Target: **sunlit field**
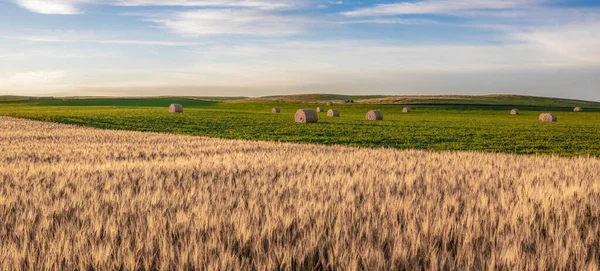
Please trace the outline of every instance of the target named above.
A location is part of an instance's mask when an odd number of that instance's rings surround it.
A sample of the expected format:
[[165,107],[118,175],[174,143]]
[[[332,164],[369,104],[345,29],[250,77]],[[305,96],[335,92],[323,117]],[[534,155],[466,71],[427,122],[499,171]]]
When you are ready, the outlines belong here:
[[[365,99],[365,97],[322,95],[318,96],[304,95],[267,99],[244,100],[237,102],[206,101],[177,98],[62,100],[11,102],[0,103],[0,115],[27,118],[108,129],[162,132],[223,138],[337,145],[444,151],[477,151],[528,154],[555,154],[563,156],[600,156],[600,103],[519,96],[440,98],[436,99],[424,97],[402,100],[400,104],[386,104],[395,101]],[[294,122],[294,113],[301,108],[314,109],[318,106],[340,110],[340,118],[331,118],[320,112],[318,123],[303,125]],[[365,120],[365,113],[373,108],[383,111],[384,121],[370,122]],[[363,98],[354,104],[343,104],[325,105],[325,100],[317,104],[315,99],[348,99]],[[557,123],[542,123],[537,119],[541,112],[554,112],[558,118]],[[171,103],[183,104],[184,114],[170,114],[167,109]],[[514,116],[508,113],[513,108],[520,108],[521,114]],[[574,106],[584,106],[584,112],[573,113]],[[414,109],[409,114],[401,113],[405,105]],[[270,113],[273,106],[282,109],[280,114]]]
[[600,263],[600,160],[593,157],[530,156],[471,152],[437,152],[231,140],[158,133],[102,130],[4,117],[0,117],[0,269],[53,270],[121,270],[249,269],[262,270],[285,269],[365,270],[388,269],[413,269],[598,270]]

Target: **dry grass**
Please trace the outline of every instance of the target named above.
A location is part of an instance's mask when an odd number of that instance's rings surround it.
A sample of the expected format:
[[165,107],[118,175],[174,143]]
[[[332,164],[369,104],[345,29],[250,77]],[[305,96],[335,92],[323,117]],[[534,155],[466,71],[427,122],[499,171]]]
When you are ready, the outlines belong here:
[[62,270],[213,269],[376,269],[547,269],[598,270],[600,262],[600,160],[595,158],[534,157],[463,152],[443,153],[236,141],[151,133],[98,130],[0,117],[0,269]]

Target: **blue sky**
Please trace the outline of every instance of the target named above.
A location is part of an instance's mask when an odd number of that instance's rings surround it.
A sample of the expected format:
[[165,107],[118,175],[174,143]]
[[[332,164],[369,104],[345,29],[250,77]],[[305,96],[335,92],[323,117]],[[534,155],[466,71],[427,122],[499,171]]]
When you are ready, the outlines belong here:
[[252,96],[299,93],[387,94],[479,94],[508,93],[600,100],[600,1],[520,0],[422,0],[416,1],[240,0],[0,0],[0,94],[43,95],[115,95],[128,96],[169,95]]

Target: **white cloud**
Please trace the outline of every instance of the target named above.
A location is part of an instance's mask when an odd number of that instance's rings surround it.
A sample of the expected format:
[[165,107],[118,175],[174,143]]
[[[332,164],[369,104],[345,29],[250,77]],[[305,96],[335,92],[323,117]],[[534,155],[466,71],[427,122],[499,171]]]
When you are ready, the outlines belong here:
[[218,35],[225,34],[262,35],[266,36],[285,35],[300,33],[307,22],[303,17],[295,16],[286,16],[276,13],[267,11],[252,9],[199,9],[201,10],[187,11],[168,14],[154,15],[146,20],[157,23],[166,28],[178,33],[189,36]]
[[33,12],[44,14],[54,14],[67,15],[78,14],[82,12],[77,8],[77,5],[82,3],[91,2],[88,0],[14,0],[17,4],[24,8]]
[[[149,0],[13,0],[23,7],[33,12],[49,14],[76,14],[81,13],[78,7],[84,4],[124,6],[174,6],[197,7],[202,9],[181,11],[177,12],[152,14],[133,14],[133,15],[146,17],[145,21],[156,22],[159,26],[187,36],[222,35],[236,34],[270,36],[295,34],[303,31],[308,19],[300,16],[282,15],[282,11],[306,6],[317,0],[167,0],[163,1]],[[138,44],[172,46],[188,46],[193,44],[185,42],[159,41],[111,40],[88,39],[86,42],[126,44]],[[42,36],[34,37],[29,35],[28,39],[38,41],[66,41],[62,39],[54,40],[54,37]]]
[[508,9],[529,6],[541,0],[425,0],[418,2],[407,2],[392,4],[380,4],[375,6],[342,13],[344,15],[354,17],[381,16],[417,14],[453,14],[471,11],[491,9],[496,10]]

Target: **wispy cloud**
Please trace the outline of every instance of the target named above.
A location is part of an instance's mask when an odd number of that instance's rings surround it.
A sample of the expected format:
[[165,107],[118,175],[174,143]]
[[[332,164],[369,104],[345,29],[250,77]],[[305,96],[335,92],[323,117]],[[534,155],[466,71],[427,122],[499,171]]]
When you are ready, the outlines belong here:
[[426,0],[417,2],[405,2],[393,4],[381,4],[371,7],[359,9],[341,13],[344,15],[354,17],[383,16],[398,15],[421,14],[453,14],[472,11],[483,10],[498,10],[529,6],[536,3],[541,2],[541,0]]
[[146,19],[172,31],[188,36],[219,35],[233,34],[270,36],[295,34],[301,32],[309,20],[301,16],[281,15],[275,12],[253,9],[198,9],[200,10],[178,12],[165,14],[155,14]]
[[179,41],[157,40],[116,40],[114,39],[110,40],[97,40],[92,39],[90,40],[83,40],[82,42],[96,43],[107,44],[111,44],[134,45],[144,45],[159,46],[174,47],[197,46],[207,44],[203,42],[193,42]]
[[99,5],[126,6],[132,7],[141,6],[163,6],[206,7],[240,7],[262,9],[268,10],[271,9],[288,9],[303,5],[312,0],[219,0],[167,0],[163,1],[149,0],[12,0],[22,7],[32,12],[44,14],[70,15],[83,13],[80,7],[86,4]]
[[390,18],[376,18],[360,19],[356,19],[346,20],[334,22],[337,24],[396,24],[411,25],[434,24],[438,24],[439,22],[434,20],[422,19],[412,19]]
[[177,6],[200,7],[241,7],[267,9],[278,9],[289,8],[298,5],[298,1],[282,0],[167,0],[163,1],[149,0],[113,0],[110,4],[120,6]]
[[25,87],[34,86],[38,87],[41,85],[55,84],[62,83],[67,76],[68,72],[63,70],[57,70],[55,71],[40,71],[30,72],[12,73],[4,77],[0,78],[0,82],[2,82],[2,85],[12,87]]
[[597,34],[600,33],[600,23],[596,21],[586,22],[582,22],[572,23],[556,27],[541,26],[543,27],[534,27],[524,31],[513,32],[508,34],[508,38],[530,44],[533,44],[545,49],[557,55],[566,57],[580,64],[591,64],[600,65],[600,36]]
[[[202,61],[218,60],[219,63],[229,63],[233,66],[260,65],[267,67],[277,67],[285,70],[300,69],[317,73],[338,72],[347,76],[359,74],[376,74],[386,71],[393,73],[405,71],[420,71],[457,72],[525,69],[557,67],[580,67],[588,65],[600,65],[600,59],[582,59],[563,54],[558,54],[553,50],[542,45],[534,43],[525,43],[509,45],[477,45],[459,46],[445,45],[413,46],[387,45],[357,40],[346,40],[338,42],[286,42],[278,44],[263,44],[227,46],[219,45],[203,47],[197,51]],[[600,50],[589,51],[590,54],[597,54]]]
[[176,47],[197,46],[206,44],[206,42],[177,41],[173,40],[140,40],[118,39],[98,39],[79,37],[76,35],[62,35],[59,34],[55,35],[38,35],[20,36],[0,35],[0,39],[19,40],[46,43],[86,43],[109,44],[134,45],[162,46],[169,47]]

